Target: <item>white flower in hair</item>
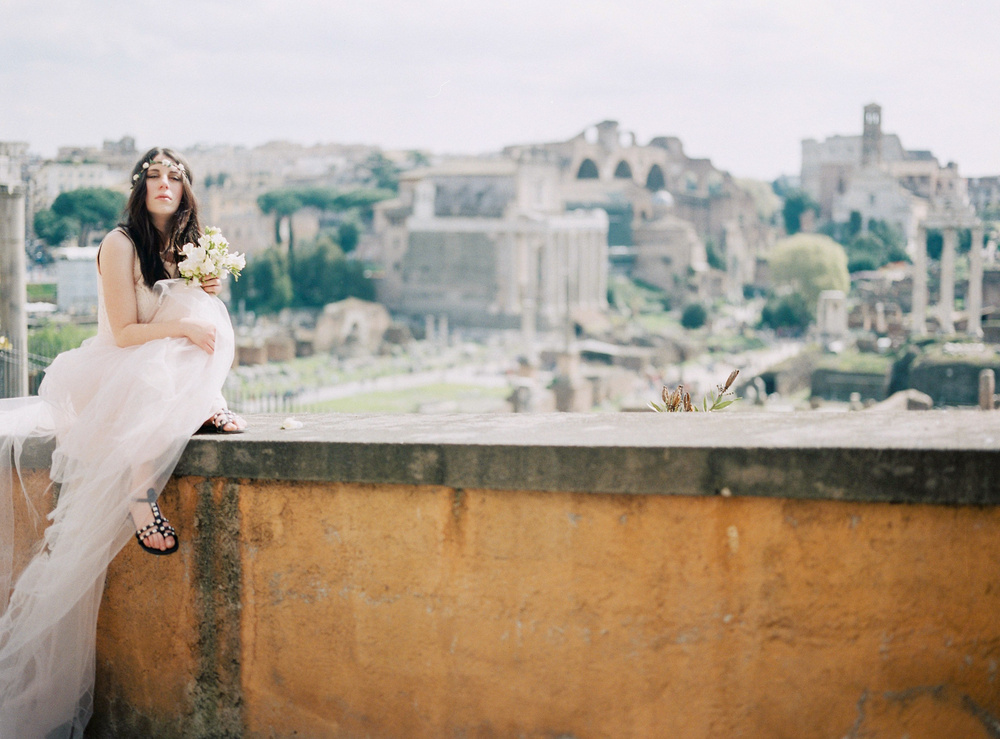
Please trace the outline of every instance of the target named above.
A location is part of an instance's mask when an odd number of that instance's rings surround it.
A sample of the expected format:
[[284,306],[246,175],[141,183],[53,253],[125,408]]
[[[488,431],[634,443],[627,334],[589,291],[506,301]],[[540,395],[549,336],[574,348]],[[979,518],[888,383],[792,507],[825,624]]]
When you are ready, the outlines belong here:
[[[163,159],[147,161],[142,163],[142,170],[144,171],[154,164],[162,165],[178,171],[187,179],[187,174],[185,166],[179,162],[175,162],[164,157]],[[136,182],[140,177],[141,172],[132,175],[132,187],[134,188]]]

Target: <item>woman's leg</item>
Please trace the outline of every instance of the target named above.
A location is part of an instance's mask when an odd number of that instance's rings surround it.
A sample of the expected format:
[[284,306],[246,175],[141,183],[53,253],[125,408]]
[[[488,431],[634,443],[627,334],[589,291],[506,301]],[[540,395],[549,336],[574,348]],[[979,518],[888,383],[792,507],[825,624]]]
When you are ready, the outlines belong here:
[[[153,523],[155,518],[152,504],[156,502],[157,496],[155,488],[147,487],[151,470],[149,465],[144,465],[133,474],[133,490],[146,487],[146,492],[131,502],[130,507],[130,514],[137,533]],[[144,538],[142,542],[146,547],[162,551],[173,548],[176,543],[176,538],[168,534],[164,535],[155,530]]]

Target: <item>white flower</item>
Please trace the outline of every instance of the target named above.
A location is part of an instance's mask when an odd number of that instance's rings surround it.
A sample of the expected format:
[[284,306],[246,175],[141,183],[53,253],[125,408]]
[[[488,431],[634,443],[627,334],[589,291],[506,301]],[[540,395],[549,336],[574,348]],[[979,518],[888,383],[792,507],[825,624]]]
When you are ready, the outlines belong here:
[[206,278],[220,277],[225,273],[230,271],[237,279],[240,272],[245,266],[244,255],[228,252],[229,242],[224,238],[218,228],[208,226],[196,244],[192,243],[185,244],[181,250],[182,260],[179,265],[180,274],[189,282],[196,280],[200,281]]
[[221,266],[226,270],[237,273],[245,267],[245,257],[237,253],[227,253],[225,256]]

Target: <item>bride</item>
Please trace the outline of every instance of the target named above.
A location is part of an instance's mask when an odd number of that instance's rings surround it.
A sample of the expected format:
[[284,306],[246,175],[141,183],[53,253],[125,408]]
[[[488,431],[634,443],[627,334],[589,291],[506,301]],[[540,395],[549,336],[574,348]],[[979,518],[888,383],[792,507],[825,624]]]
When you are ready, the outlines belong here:
[[[155,503],[192,433],[202,430],[237,434],[245,429],[245,421],[228,410],[220,390],[233,360],[234,338],[227,310],[217,296],[222,286],[218,277],[190,287],[177,278],[180,246],[198,240],[201,230],[190,170],[184,160],[170,149],[153,148],[132,169],[133,187],[122,224],[106,236],[98,252],[99,296],[97,335],[79,348],[59,355],[47,370],[37,398],[0,400],[0,739],[80,738],[93,710],[96,619],[108,563],[133,536],[145,551],[168,556],[179,548],[179,536]],[[45,492],[33,492],[21,481],[22,451],[54,439],[50,476],[59,491],[47,528],[35,525],[38,535],[31,552],[15,551],[26,530],[22,518],[15,537],[15,494],[34,517],[50,507]]]

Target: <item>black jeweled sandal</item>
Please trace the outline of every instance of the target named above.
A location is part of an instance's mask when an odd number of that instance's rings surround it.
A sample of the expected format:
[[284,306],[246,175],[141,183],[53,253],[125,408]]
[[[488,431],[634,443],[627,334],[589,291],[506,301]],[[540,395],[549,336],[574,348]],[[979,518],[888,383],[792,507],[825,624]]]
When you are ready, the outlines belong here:
[[[161,556],[174,553],[179,548],[179,538],[176,531],[167,519],[163,517],[156,502],[149,502],[150,506],[154,515],[153,521],[138,531],[135,535],[142,549],[151,554]],[[170,536],[174,537],[174,546],[163,550],[154,548],[146,545],[145,540],[150,536],[157,533],[165,537]]]
[[[244,419],[228,409],[224,409],[219,411],[215,414],[202,425],[196,433],[238,434],[244,432],[246,423]],[[238,426],[238,420],[243,421],[244,425],[243,429],[226,430],[225,426],[231,424]]]

